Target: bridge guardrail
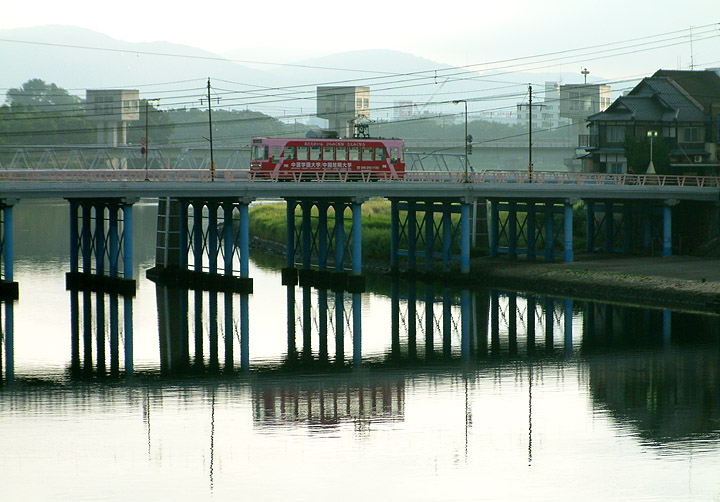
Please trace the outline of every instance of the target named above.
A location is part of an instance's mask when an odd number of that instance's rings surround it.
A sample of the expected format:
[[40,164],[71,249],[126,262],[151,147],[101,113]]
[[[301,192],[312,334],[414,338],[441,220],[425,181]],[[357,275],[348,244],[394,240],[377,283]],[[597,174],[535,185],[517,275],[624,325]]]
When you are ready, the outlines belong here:
[[[88,183],[107,182],[241,182],[273,183],[278,182],[383,182],[398,183],[465,183],[465,173],[452,171],[409,171],[402,177],[392,177],[387,173],[374,172],[352,173],[345,171],[324,172],[320,171],[307,171],[295,173],[290,179],[280,180],[276,177],[268,179],[263,176],[245,169],[217,170],[213,176],[209,170],[189,169],[156,169],[147,171],[140,169],[119,170],[115,169],[60,170],[52,169],[41,170],[35,169],[0,169],[0,181],[5,183],[22,182]],[[720,188],[720,177],[710,176],[699,176],[589,173],[534,172],[530,178],[527,172],[515,171],[485,171],[468,173],[467,183],[521,183],[571,185],[671,186],[675,187]]]

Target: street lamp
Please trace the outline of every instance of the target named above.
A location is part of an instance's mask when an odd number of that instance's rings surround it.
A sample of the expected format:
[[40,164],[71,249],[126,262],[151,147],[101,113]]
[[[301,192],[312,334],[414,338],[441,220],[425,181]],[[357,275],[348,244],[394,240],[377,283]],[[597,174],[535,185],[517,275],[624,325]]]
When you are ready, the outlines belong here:
[[468,118],[467,101],[463,99],[459,100],[453,100],[452,103],[455,104],[464,103],[465,111],[465,162],[464,183],[468,183],[468,143],[469,139],[468,132]]
[[149,101],[159,102],[159,98],[155,98],[146,100],[145,121],[145,135],[143,144],[142,149],[144,149],[145,161],[145,181],[149,181],[148,174],[148,168],[149,146]]
[[653,130],[647,131],[647,135],[650,139],[650,160],[646,174],[655,174],[655,171],[653,163],[653,139],[658,135],[657,131]]

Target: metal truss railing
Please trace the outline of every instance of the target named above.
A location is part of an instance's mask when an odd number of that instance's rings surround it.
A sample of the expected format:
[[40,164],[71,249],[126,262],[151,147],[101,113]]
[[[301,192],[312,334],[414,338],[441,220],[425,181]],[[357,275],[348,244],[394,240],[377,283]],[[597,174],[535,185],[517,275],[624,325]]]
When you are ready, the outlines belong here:
[[[270,183],[281,181],[277,179],[268,179],[263,175],[242,169],[220,170],[213,173],[209,170],[189,169],[93,169],[0,169],[0,182],[132,182],[141,181],[170,182],[238,182],[242,181]],[[531,184],[558,185],[592,185],[653,186],[700,188],[720,188],[720,176],[626,175],[588,173],[534,172]],[[386,173],[352,173],[345,171],[317,172],[308,171],[294,174],[287,182],[376,182],[399,183],[465,183],[464,173],[439,171],[407,172],[402,177],[392,176]],[[529,183],[527,174],[513,171],[491,171],[470,174],[467,181],[471,183]]]

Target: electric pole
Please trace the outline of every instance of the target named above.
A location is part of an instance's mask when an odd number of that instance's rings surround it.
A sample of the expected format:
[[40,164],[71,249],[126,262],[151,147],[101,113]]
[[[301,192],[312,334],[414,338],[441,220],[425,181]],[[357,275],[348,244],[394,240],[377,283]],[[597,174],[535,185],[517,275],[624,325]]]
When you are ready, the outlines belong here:
[[532,183],[533,172],[532,153],[532,90],[532,86],[530,83],[528,86],[529,91],[528,122],[529,126],[528,143],[528,154],[529,158],[528,167],[528,179],[529,183]]
[[213,152],[213,129],[212,124],[211,101],[211,86],[210,79],[208,76],[207,87],[208,113],[209,121],[209,132],[210,154],[210,167],[211,181],[214,181],[215,175],[215,166]]

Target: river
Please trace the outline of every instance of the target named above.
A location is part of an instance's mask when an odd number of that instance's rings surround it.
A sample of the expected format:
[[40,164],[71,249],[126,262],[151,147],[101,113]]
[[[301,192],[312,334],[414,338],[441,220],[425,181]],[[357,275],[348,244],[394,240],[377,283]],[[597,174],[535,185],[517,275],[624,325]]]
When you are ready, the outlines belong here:
[[[248,296],[168,290],[146,279],[144,271],[153,266],[155,206],[143,203],[134,209],[137,294],[130,302],[99,294],[65,291],[65,273],[69,271],[67,205],[48,201],[18,204],[15,210],[16,277],[21,298],[13,304],[13,344],[9,349],[5,330],[2,348],[3,380],[0,392],[0,477],[3,500],[349,500],[465,501],[470,500],[720,500],[720,323],[718,317],[485,289],[470,290],[368,277],[368,291],[358,298],[315,289],[283,286],[277,261],[271,257],[253,256],[250,272],[255,292]],[[8,375],[8,354],[14,362]],[[246,329],[242,314],[246,302]]]

